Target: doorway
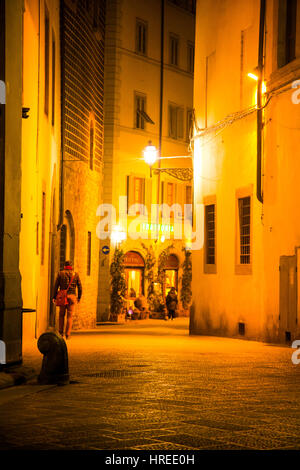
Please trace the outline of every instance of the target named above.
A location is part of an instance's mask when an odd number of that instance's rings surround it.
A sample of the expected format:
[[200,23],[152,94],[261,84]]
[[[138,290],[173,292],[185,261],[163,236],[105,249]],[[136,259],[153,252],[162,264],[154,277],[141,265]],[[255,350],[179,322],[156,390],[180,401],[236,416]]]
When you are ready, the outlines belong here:
[[173,286],[178,294],[178,276],[179,262],[177,256],[173,254],[172,254],[170,255],[169,255],[166,262],[165,271],[165,278],[164,293],[166,297],[168,293]]
[[125,276],[127,292],[128,296],[135,298],[144,293],[144,261],[142,257],[138,252],[131,251],[126,253],[124,258]]
[[297,327],[297,255],[291,256],[280,256],[280,288],[279,321],[279,338],[281,342],[290,342],[295,338]]
[[125,269],[125,274],[127,291],[129,296],[134,297],[138,297],[141,293],[142,295],[143,287],[143,274],[142,269],[128,268],[129,269]]

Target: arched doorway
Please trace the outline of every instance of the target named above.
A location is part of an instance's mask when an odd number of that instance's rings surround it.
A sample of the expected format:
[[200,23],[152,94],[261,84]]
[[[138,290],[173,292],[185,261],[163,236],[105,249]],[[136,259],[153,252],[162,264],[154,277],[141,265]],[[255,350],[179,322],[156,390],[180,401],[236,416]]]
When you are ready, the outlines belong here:
[[177,256],[174,254],[170,254],[167,259],[165,267],[165,296],[166,296],[171,288],[171,287],[175,287],[175,288],[178,293],[178,276],[179,262]]
[[125,274],[126,280],[127,294],[128,296],[137,297],[141,294],[144,294],[144,269],[145,265],[143,257],[137,252],[134,251],[130,251],[125,254],[124,259]]

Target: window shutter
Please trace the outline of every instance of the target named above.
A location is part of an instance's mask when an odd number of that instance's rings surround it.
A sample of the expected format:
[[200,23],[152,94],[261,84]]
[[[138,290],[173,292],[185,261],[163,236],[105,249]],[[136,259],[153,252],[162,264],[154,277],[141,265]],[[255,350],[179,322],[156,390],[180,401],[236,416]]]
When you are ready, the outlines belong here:
[[144,178],[145,188],[145,198],[144,202],[146,206],[148,211],[148,215],[150,215],[151,211],[152,197],[152,179],[150,178],[146,178],[145,180]]
[[128,214],[130,214],[129,209],[134,203],[134,178],[132,175],[128,175],[130,176],[127,176],[127,202]]

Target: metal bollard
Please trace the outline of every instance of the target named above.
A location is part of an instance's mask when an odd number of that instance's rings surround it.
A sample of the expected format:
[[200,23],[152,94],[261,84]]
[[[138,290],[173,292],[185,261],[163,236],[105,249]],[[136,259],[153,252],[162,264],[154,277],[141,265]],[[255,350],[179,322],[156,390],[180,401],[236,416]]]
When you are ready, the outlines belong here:
[[41,370],[37,381],[41,384],[52,384],[65,385],[69,384],[68,352],[66,344],[63,338],[58,333],[51,331],[42,334],[38,340],[38,344],[37,345],[40,352],[44,355]]

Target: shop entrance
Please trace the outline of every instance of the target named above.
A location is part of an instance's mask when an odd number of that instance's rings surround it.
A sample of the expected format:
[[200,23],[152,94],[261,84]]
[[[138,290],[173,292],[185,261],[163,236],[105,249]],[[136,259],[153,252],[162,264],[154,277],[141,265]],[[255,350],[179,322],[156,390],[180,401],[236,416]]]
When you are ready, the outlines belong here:
[[132,251],[126,253],[124,258],[125,274],[126,283],[127,291],[127,296],[130,297],[135,298],[144,293],[144,261],[142,257],[139,253]]
[[178,276],[179,262],[177,256],[173,254],[170,254],[166,262],[165,271],[165,297],[173,286],[174,287],[175,287],[177,294],[178,292]]

